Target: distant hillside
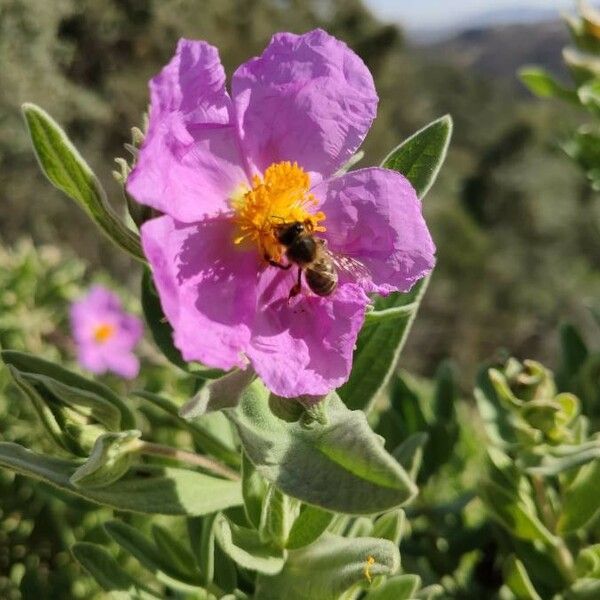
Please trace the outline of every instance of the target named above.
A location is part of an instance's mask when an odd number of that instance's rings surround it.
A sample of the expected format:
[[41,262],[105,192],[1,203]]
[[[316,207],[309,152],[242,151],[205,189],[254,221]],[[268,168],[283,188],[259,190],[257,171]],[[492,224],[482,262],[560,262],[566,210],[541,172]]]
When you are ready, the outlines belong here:
[[511,24],[467,29],[450,39],[421,46],[422,51],[428,59],[448,61],[461,68],[496,79],[516,82],[515,73],[524,64],[534,64],[542,66],[559,75],[564,73],[561,50],[570,40],[564,23],[558,20],[525,24]]

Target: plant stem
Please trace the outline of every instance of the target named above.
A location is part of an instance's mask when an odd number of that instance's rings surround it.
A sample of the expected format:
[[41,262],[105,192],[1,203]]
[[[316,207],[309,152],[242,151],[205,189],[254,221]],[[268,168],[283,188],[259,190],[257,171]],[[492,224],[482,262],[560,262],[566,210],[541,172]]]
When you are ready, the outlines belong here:
[[574,559],[569,549],[560,535],[557,535],[557,519],[553,509],[548,499],[542,477],[534,475],[531,478],[539,511],[542,518],[543,523],[556,538],[557,542],[554,548],[554,558],[561,572],[569,583],[573,582],[576,578],[576,574],[574,568]]
[[216,460],[202,455],[159,444],[145,441],[140,441],[139,452],[149,455],[160,456],[183,462],[200,467],[217,475],[236,481],[240,479],[240,475],[235,471]]

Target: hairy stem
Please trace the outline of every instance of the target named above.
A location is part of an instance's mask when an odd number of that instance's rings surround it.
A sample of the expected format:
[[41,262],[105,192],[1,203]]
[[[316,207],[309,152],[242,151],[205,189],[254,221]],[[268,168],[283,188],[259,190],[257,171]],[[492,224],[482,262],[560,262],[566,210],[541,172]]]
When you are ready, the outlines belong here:
[[141,441],[139,447],[139,452],[148,455],[161,456],[200,467],[210,472],[225,478],[236,481],[240,479],[240,475],[237,472],[216,460],[205,456],[164,445],[145,441]]

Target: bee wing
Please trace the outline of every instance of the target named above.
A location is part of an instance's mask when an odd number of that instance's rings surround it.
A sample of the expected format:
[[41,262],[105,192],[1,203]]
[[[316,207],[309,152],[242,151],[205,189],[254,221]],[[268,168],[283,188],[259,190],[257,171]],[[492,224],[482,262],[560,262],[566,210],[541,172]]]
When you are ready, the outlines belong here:
[[371,275],[367,267],[360,261],[354,258],[334,252],[325,245],[323,245],[322,250],[328,257],[340,273],[345,273],[357,282],[367,281],[371,279]]

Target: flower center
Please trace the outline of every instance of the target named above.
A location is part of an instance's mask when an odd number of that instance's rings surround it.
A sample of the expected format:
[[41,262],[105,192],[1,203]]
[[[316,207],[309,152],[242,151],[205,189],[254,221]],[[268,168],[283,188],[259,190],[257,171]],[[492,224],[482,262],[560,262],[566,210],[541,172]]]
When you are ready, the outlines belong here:
[[116,329],[114,325],[107,323],[102,323],[93,328],[93,336],[95,341],[100,344],[104,343],[113,337],[116,331]]
[[318,223],[326,218],[322,211],[310,213],[307,208],[316,206],[317,202],[313,195],[309,193],[310,177],[296,162],[285,161],[271,164],[266,170],[263,177],[254,175],[251,189],[244,187],[232,197],[232,205],[235,211],[234,219],[238,227],[238,232],[234,242],[239,245],[245,240],[256,243],[261,256],[268,260],[280,261],[285,250],[277,238],[277,230],[283,224],[298,222],[305,223],[312,232],[325,231],[325,227]]

